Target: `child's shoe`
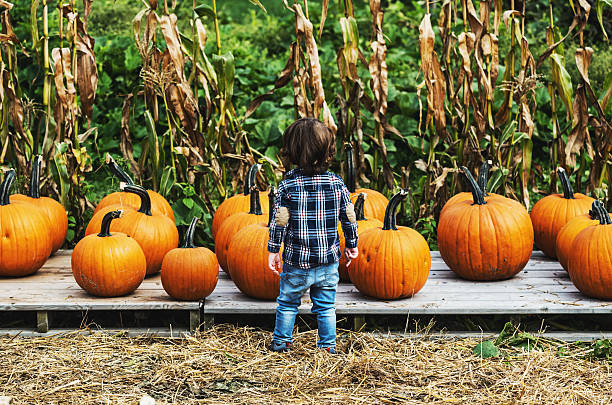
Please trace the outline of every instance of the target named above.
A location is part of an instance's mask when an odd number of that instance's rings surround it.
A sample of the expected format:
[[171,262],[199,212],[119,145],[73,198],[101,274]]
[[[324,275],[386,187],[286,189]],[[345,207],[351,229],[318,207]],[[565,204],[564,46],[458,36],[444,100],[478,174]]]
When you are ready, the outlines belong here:
[[289,351],[291,347],[291,343],[287,342],[278,342],[272,341],[269,347],[270,350],[274,352],[287,352]]
[[333,354],[337,354],[336,349],[335,347],[324,347],[322,348],[328,352],[328,353]]

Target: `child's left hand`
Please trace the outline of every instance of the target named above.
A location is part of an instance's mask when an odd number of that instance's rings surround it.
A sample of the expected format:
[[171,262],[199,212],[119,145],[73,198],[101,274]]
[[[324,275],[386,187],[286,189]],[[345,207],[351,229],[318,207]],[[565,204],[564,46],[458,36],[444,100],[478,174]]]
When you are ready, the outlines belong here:
[[281,268],[281,258],[279,253],[269,253],[268,260],[268,265],[271,271],[276,274],[280,276],[280,272],[279,271]]
[[353,259],[356,259],[358,256],[358,248],[345,248],[344,255],[345,253],[346,262],[346,266],[348,267]]

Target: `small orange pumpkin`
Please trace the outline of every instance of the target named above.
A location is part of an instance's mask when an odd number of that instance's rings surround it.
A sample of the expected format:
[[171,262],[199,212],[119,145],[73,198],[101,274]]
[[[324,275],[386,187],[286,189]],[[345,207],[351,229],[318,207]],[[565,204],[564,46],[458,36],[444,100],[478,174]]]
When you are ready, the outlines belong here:
[[345,148],[347,163],[347,187],[351,196],[351,199],[354,205],[360,193],[368,195],[364,203],[364,215],[368,218],[374,218],[383,221],[385,216],[385,212],[389,201],[383,194],[375,190],[363,188],[356,189],[356,183],[354,163],[354,156],[352,144],[347,144]]
[[115,297],[129,294],[138,288],[144,279],[146,272],[146,261],[144,253],[138,243],[133,239],[122,233],[110,233],[111,222],[115,219],[120,218],[122,214],[122,210],[115,210],[106,214],[101,225],[100,232],[96,235],[90,235],[83,238],[75,247],[71,259],[71,263],[73,275],[78,285],[90,294],[102,297]]
[[[134,194],[122,192],[114,192],[104,197],[98,204],[93,212],[96,214],[105,207],[110,206],[130,207],[134,209],[138,209],[140,205],[140,199]],[[153,214],[161,214],[166,216],[174,222],[175,219],[173,211],[167,200],[160,194],[152,190],[147,190],[151,201],[151,209]],[[110,154],[106,154],[106,163],[109,169],[120,181],[130,185],[134,185],[133,179],[124,171],[117,164]]]
[[194,233],[198,219],[194,217],[186,232],[183,246],[169,251],[163,259],[161,270],[161,279],[164,290],[172,297],[179,300],[187,300],[191,301],[204,299],[212,293],[218,283],[219,265],[215,254],[207,248],[195,246],[193,242]]
[[62,204],[52,198],[40,196],[40,166],[42,158],[39,154],[33,160],[29,191],[28,195],[16,194],[10,196],[10,202],[21,201],[30,203],[39,209],[49,220],[49,230],[51,234],[52,242],[52,254],[61,248],[65,241],[68,228],[68,216]]
[[594,199],[583,194],[579,193],[574,193],[566,171],[560,166],[558,173],[563,189],[563,194],[553,194],[545,197],[538,201],[533,207],[530,215],[533,226],[535,237],[535,243],[548,257],[556,258],[556,241],[557,235],[561,228],[572,218],[578,215],[587,214],[594,200]]

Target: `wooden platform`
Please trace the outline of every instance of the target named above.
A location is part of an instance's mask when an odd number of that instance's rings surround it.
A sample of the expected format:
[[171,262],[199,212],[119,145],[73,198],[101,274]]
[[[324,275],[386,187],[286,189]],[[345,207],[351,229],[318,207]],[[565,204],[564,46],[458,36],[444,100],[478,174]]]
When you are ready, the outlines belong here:
[[[363,296],[350,284],[341,284],[338,289],[336,310],[339,316],[390,315],[404,316],[409,315],[465,314],[474,315],[503,314],[612,314],[612,301],[601,301],[582,296],[572,284],[567,274],[557,262],[544,257],[541,252],[534,252],[525,270],[512,279],[498,282],[471,282],[457,278],[442,261],[438,252],[432,252],[432,268],[429,279],[423,289],[414,298],[392,301],[382,301]],[[47,313],[53,311],[117,311],[121,310],[148,311],[162,310],[189,311],[192,329],[203,322],[212,322],[215,315],[236,314],[272,314],[275,310],[275,302],[260,301],[248,298],[238,291],[231,280],[222,272],[216,289],[211,296],[202,302],[184,302],[172,300],[163,290],[159,275],[147,278],[135,293],[127,297],[113,298],[99,298],[88,295],[74,281],[70,268],[70,251],[59,251],[37,274],[23,278],[0,278],[0,311],[34,311],[38,313],[38,332],[46,332],[49,327]],[[311,304],[307,295],[302,300],[301,313],[309,313]]]

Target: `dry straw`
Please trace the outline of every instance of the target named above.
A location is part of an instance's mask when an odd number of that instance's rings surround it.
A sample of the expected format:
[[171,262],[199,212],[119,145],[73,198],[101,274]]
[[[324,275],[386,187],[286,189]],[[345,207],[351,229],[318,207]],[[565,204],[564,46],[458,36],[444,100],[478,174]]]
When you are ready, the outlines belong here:
[[[2,366],[0,370],[0,396],[12,397],[11,404],[40,403],[85,404],[136,403],[146,395],[156,398],[156,403],[197,403],[228,404],[253,403],[276,404],[299,403],[333,404],[358,403],[370,404],[403,403],[522,404],[607,404],[611,402],[612,367],[608,362],[586,360],[578,347],[566,345],[528,352],[518,350],[504,351],[502,358],[482,359],[472,354],[474,339],[442,340],[419,339],[346,332],[340,339],[340,354],[335,356],[315,349],[316,331],[297,334],[293,352],[286,354],[271,353],[266,349],[271,333],[254,329],[219,326],[195,336],[182,339],[141,337],[133,338],[103,334],[84,336],[76,333],[54,338],[1,338]],[[558,356],[559,347],[564,348],[565,356]]]

